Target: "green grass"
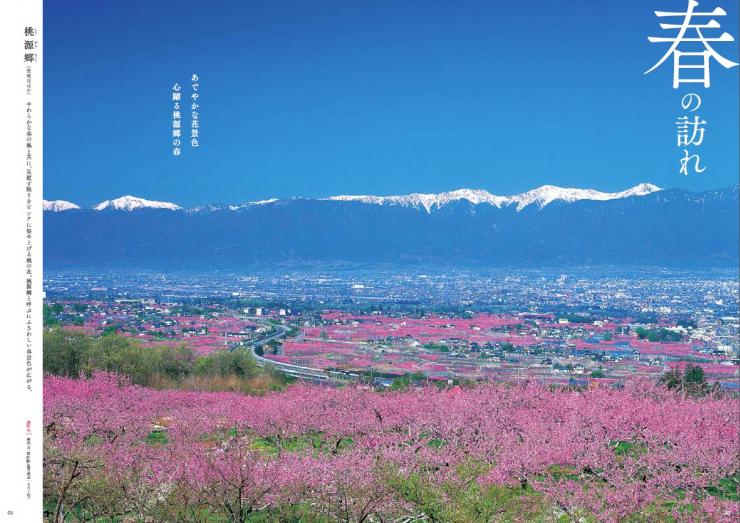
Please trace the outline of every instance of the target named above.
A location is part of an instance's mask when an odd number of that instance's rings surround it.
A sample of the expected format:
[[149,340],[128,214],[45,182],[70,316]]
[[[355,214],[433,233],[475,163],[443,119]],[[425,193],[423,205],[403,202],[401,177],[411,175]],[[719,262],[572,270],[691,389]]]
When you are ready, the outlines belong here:
[[647,449],[645,445],[635,443],[626,441],[615,441],[611,443],[614,449],[615,454],[619,456],[636,457],[647,452]]
[[704,490],[710,495],[723,499],[736,502],[740,502],[740,497],[738,494],[738,490],[740,487],[740,470],[735,475],[724,478],[715,486],[709,487]]
[[323,454],[336,453],[352,447],[355,444],[353,438],[343,437],[338,439],[334,438],[328,438],[324,435],[320,433],[311,433],[289,438],[265,437],[254,437],[251,441],[251,445],[253,449],[261,451],[270,456],[276,456],[283,452],[295,452],[310,451]]
[[160,445],[168,445],[169,441],[166,430],[156,429],[151,431],[147,437],[146,442],[149,445],[155,446]]

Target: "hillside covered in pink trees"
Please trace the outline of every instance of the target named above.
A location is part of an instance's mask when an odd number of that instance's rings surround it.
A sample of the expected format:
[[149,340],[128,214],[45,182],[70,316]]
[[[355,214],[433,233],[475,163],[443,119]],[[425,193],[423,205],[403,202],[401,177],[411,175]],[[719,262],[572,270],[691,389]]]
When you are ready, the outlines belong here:
[[46,376],[44,386],[45,465],[44,488],[48,518],[53,521],[426,521],[689,521],[732,522],[740,516],[737,499],[738,455],[740,420],[736,396],[687,397],[641,380],[630,380],[623,389],[568,390],[529,385],[486,384],[468,388],[421,387],[395,392],[358,387],[334,388],[300,385],[261,397],[238,394],[155,390],[131,385],[118,375],[99,373],[86,380]]

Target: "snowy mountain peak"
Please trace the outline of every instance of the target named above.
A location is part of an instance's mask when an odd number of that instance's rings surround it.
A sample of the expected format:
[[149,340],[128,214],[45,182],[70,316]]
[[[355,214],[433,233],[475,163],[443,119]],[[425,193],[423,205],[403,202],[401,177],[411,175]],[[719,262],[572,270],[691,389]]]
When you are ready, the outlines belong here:
[[625,198],[635,196],[643,196],[662,189],[649,183],[643,183],[626,190],[613,193],[603,192],[592,189],[566,188],[550,185],[544,185],[536,189],[517,195],[510,197],[511,203],[516,204],[516,209],[519,211],[531,204],[535,203],[540,209],[555,201],[562,201],[570,203],[580,200],[591,200],[602,201]]
[[173,210],[179,210],[182,208],[174,203],[157,201],[153,201],[133,196],[128,195],[112,200],[106,200],[94,206],[93,209],[100,211],[108,209],[130,211],[143,208]]
[[592,189],[564,188],[551,185],[545,185],[527,192],[510,196],[498,196],[484,190],[463,189],[435,194],[416,193],[396,196],[348,195],[331,196],[323,199],[338,201],[354,201],[371,204],[382,205],[396,205],[413,207],[417,209],[423,208],[427,213],[453,202],[461,200],[466,200],[474,205],[485,204],[493,205],[498,208],[515,204],[517,212],[532,204],[536,204],[540,209],[555,201],[563,201],[569,203],[581,200],[596,200],[601,201],[638,196],[643,196],[662,189],[649,183],[642,183],[634,187],[620,192],[612,193],[603,192]]
[[64,200],[43,200],[43,211],[60,212],[75,209],[80,209],[80,207],[74,203]]
[[661,188],[653,184],[647,183],[641,183],[637,185],[620,193],[616,193],[622,195],[619,197],[641,196],[645,195],[662,190]]

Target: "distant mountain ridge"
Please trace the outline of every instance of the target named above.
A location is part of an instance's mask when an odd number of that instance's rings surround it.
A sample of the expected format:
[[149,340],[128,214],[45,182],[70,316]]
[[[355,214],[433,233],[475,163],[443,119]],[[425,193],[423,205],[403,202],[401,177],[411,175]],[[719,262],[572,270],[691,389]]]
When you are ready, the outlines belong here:
[[[534,202],[540,208],[558,200],[570,203],[580,200],[595,200],[600,201],[646,195],[662,189],[650,183],[641,183],[627,190],[611,193],[588,189],[569,188],[547,185],[519,194],[508,196],[499,196],[480,189],[462,189],[439,193],[416,193],[394,196],[348,195],[329,196],[318,200],[355,201],[368,204],[409,206],[430,212],[456,201],[465,200],[475,205],[482,204],[489,204],[499,208],[515,204],[516,209],[521,210]],[[148,208],[153,209],[184,210],[195,212],[214,210],[237,210],[254,205],[260,205],[274,203],[281,200],[274,198],[253,202],[226,205],[208,204],[185,209],[175,203],[149,200],[128,195],[111,200],[106,200],[93,206],[93,210],[122,210],[129,211]],[[79,209],[78,205],[59,200],[55,202],[63,202],[69,206],[53,207],[53,202],[44,201],[44,210],[59,211]]]
[[566,188],[550,185],[545,185],[527,192],[510,196],[500,196],[492,194],[484,190],[461,189],[453,191],[434,194],[415,193],[401,196],[387,196],[345,195],[328,197],[327,200],[346,201],[355,201],[380,205],[395,204],[417,208],[423,208],[430,213],[434,207],[438,209],[454,201],[465,200],[475,205],[486,203],[499,208],[513,204],[519,212],[529,205],[534,204],[541,208],[554,201],[562,201],[570,203],[580,200],[595,200],[600,201],[646,195],[661,190],[658,186],[647,183],[642,183],[627,190],[614,193],[603,192],[592,189],[584,189]]
[[591,264],[696,267],[730,267],[738,265],[738,186],[696,193],[680,189],[660,189],[650,184],[641,184],[628,190],[610,194],[588,189],[568,189],[546,186],[514,196],[496,196],[487,192],[466,189],[431,195],[418,193],[404,196],[337,196],[319,199],[275,199],[236,205],[209,205],[185,209],[176,204],[127,197],[86,209],[44,204],[44,262],[48,268],[121,268],[183,270],[239,269],[251,266],[290,263],[434,264],[468,266],[562,266]]

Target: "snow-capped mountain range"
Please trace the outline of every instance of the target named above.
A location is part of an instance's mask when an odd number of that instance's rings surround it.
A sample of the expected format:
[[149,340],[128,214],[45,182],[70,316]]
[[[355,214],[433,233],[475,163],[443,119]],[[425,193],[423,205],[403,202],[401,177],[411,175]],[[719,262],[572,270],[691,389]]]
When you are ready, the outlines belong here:
[[455,201],[466,200],[475,205],[482,204],[490,204],[499,208],[512,205],[519,211],[532,204],[542,208],[555,201],[560,201],[571,203],[580,200],[596,200],[600,201],[618,199],[636,196],[644,196],[662,189],[650,183],[642,183],[629,189],[613,193],[603,192],[592,189],[564,188],[551,185],[547,185],[522,193],[510,196],[498,196],[484,190],[463,189],[435,194],[414,193],[409,195],[395,196],[346,195],[328,197],[327,200],[348,201],[357,201],[370,204],[410,206],[419,209],[423,208],[428,213]]
[[[626,190],[612,193],[599,191],[593,189],[565,188],[551,185],[547,185],[522,193],[509,196],[495,195],[485,190],[475,189],[463,189],[439,193],[414,193],[406,195],[388,196],[360,195],[341,195],[325,197],[319,200],[357,202],[375,205],[395,205],[410,207],[430,213],[451,203],[464,200],[474,205],[487,204],[500,208],[514,205],[518,212],[533,204],[540,209],[555,201],[570,203],[581,200],[589,200],[602,201],[647,195],[663,189],[649,183],[642,183]],[[139,209],[161,209],[175,211],[184,209],[175,203],[150,200],[128,195],[112,200],[106,200],[91,207],[97,211],[109,210],[132,211]],[[204,212],[227,209],[234,211],[252,206],[271,204],[280,200],[274,198],[235,205],[216,205],[210,204],[186,209],[191,212]],[[44,201],[43,207],[45,211],[59,212],[81,208],[74,203],[62,200]]]
[[177,270],[239,270],[253,266],[336,264],[413,264],[472,267],[483,266],[536,267],[585,265],[686,267],[738,267],[739,186],[696,193],[678,188],[659,190],[653,185],[643,184],[615,193],[547,186],[513,196],[499,196],[483,191],[461,190],[438,194],[415,194],[403,196],[338,196],[320,199],[298,198],[184,209],[175,204],[149,201],[130,197],[104,202],[89,209],[73,209],[69,203],[47,202],[46,208],[66,211],[44,213],[44,263],[51,268],[78,268],[91,267]]

